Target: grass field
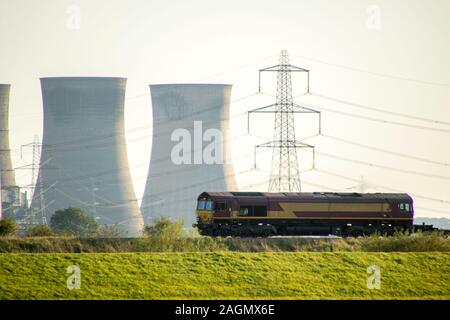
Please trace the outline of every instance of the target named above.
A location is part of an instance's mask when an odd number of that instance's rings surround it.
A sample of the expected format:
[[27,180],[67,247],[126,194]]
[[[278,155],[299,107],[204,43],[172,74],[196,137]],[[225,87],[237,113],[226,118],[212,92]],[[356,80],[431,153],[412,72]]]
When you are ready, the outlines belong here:
[[[300,252],[254,253],[218,252],[214,253],[137,253],[37,254],[0,254],[0,299],[7,299],[450,299],[450,253],[375,253],[353,252],[326,253]],[[70,276],[65,269],[71,265],[79,265],[81,272],[81,289],[67,290],[66,279]],[[368,289],[366,284],[368,276],[367,269],[371,264],[381,267],[381,289]]]
[[81,238],[66,236],[38,237],[0,237],[0,253],[107,253],[140,252],[209,252],[226,251],[249,252],[296,252],[300,251],[311,252],[436,252],[450,252],[450,238],[438,232],[409,234],[401,233],[388,237],[382,237],[377,235],[355,238],[307,238],[303,237],[283,238],[246,238],[234,237],[220,238],[185,236],[181,236],[181,229],[172,233],[163,231],[160,235],[150,237],[130,238],[101,238],[91,237]]

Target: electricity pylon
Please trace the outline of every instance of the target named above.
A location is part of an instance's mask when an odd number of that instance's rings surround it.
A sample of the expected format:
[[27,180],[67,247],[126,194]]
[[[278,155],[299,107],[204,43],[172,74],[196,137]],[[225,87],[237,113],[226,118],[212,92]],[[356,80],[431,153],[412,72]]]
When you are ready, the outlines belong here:
[[274,137],[272,141],[255,146],[255,165],[256,163],[256,148],[273,148],[270,179],[269,182],[269,192],[301,192],[301,186],[300,174],[298,162],[297,148],[309,148],[313,150],[314,157],[314,146],[296,140],[295,135],[295,124],[294,113],[313,113],[319,115],[319,135],[321,130],[320,120],[321,116],[320,112],[316,110],[295,104],[293,103],[292,90],[291,72],[306,72],[308,81],[307,86],[307,94],[309,91],[309,70],[294,66],[290,64],[288,55],[286,50],[282,50],[280,55],[279,64],[274,66],[259,70],[259,92],[261,87],[260,84],[261,72],[277,72],[277,86],[276,99],[275,103],[268,106],[252,110],[248,112],[248,121],[251,113],[275,113]]
[[[42,180],[38,179],[39,174],[38,173],[41,168],[48,162],[52,159],[48,159],[44,162],[40,163],[41,150],[43,145],[40,143],[39,136],[35,135],[33,143],[26,144],[21,146],[21,159],[23,155],[23,148],[31,147],[33,155],[32,156],[32,164],[16,168],[17,169],[31,169],[31,183],[30,187],[31,193],[31,199],[38,199],[39,203],[38,210],[37,207],[35,209],[29,208],[28,213],[28,217],[31,224],[36,224],[38,223],[47,224],[46,211],[46,207],[44,195],[46,191],[42,182]],[[36,211],[40,213],[41,219],[38,219],[36,215]],[[39,193],[37,198],[35,196],[36,189]],[[51,189],[54,185],[50,186]],[[37,183],[39,180],[39,185]]]

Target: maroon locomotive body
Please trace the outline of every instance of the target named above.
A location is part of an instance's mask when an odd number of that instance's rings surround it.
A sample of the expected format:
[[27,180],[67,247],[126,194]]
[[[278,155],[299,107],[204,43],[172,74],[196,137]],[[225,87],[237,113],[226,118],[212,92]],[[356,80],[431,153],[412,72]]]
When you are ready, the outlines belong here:
[[285,235],[327,235],[356,236],[378,232],[382,234],[392,234],[397,230],[404,230],[412,228],[414,215],[413,200],[408,194],[392,193],[336,193],[324,192],[302,193],[273,193],[251,192],[204,192],[198,197],[197,210],[197,226],[202,235],[223,236],[262,236]]

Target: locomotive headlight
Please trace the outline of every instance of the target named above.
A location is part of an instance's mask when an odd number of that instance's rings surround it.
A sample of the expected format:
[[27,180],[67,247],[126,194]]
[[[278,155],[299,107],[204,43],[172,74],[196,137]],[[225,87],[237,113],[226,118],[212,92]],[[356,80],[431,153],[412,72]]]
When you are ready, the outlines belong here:
[[212,212],[203,210],[197,210],[197,216],[202,223],[211,223],[213,219],[212,220],[213,216]]

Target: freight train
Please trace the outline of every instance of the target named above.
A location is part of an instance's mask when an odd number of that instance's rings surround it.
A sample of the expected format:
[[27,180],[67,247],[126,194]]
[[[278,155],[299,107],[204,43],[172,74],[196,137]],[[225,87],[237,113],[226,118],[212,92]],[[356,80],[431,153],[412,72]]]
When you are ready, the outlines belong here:
[[197,198],[197,221],[196,225],[201,235],[216,236],[233,236],[252,237],[256,236],[317,235],[357,236],[368,235],[377,232],[386,235],[392,235],[395,231],[419,229],[426,231],[434,230],[433,226],[413,226],[414,211],[413,200],[408,194],[400,193],[350,193],[328,192],[298,193],[231,192],[204,192]]

